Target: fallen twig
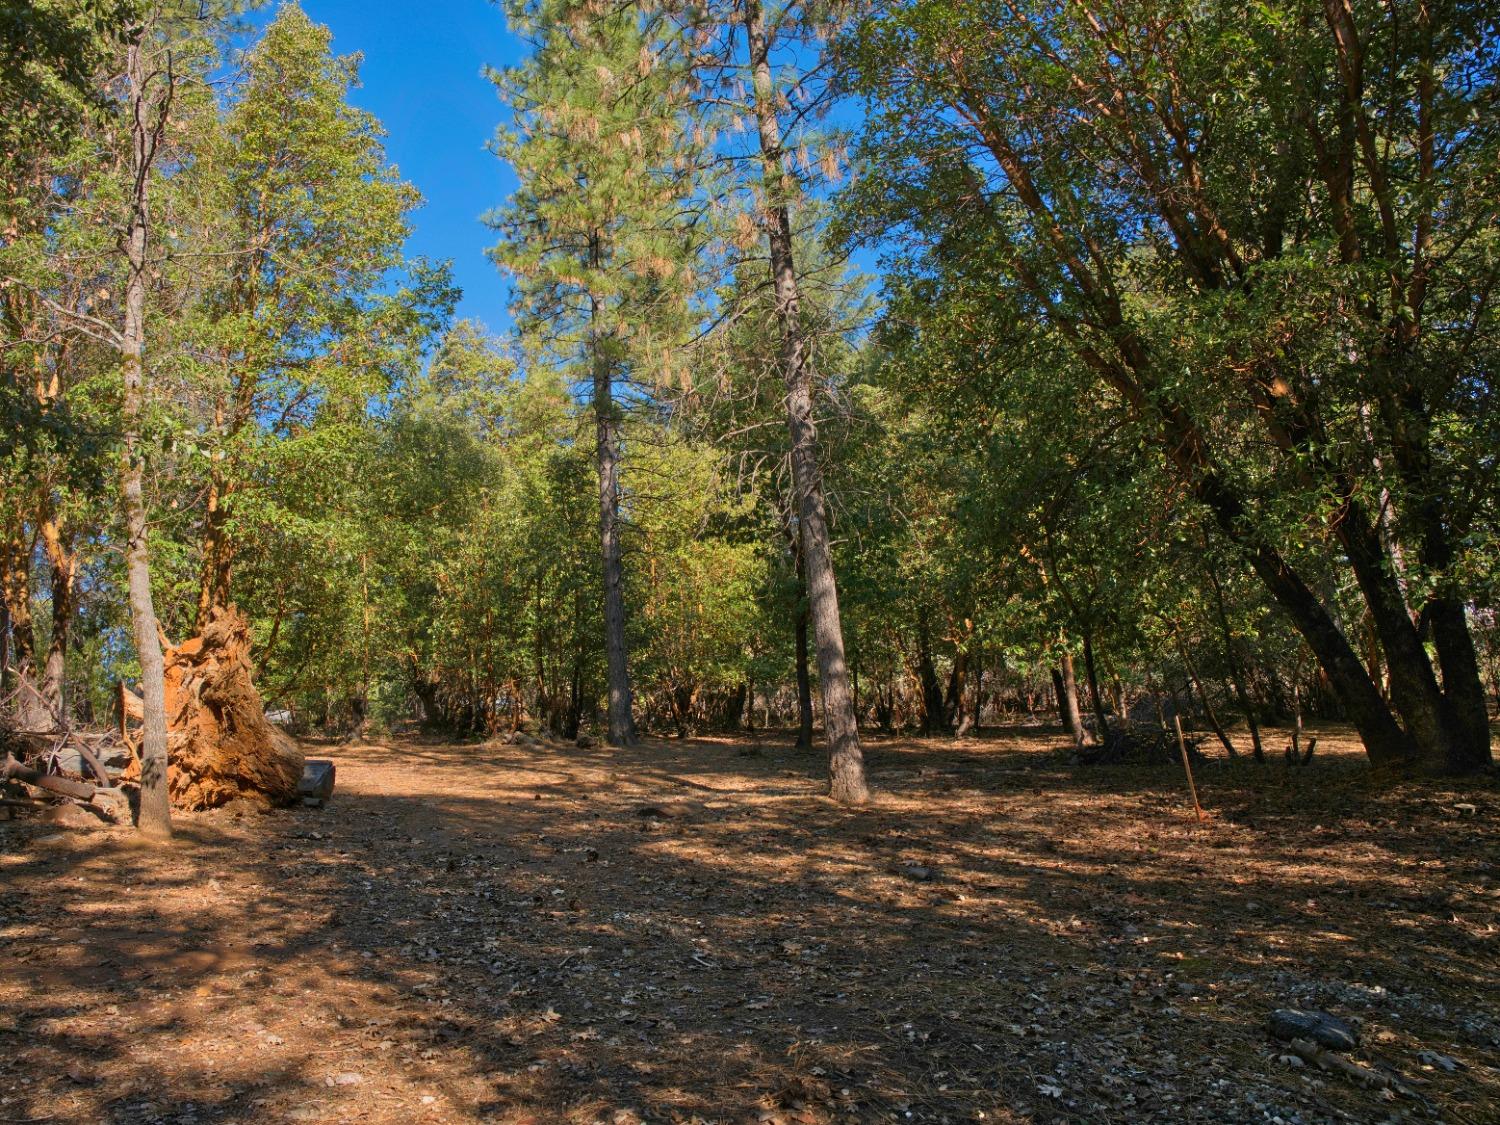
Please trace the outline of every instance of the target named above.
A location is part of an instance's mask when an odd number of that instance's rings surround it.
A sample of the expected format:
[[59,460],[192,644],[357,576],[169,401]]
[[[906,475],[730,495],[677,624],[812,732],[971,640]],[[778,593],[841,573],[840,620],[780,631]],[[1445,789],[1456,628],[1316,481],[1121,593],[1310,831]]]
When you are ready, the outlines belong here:
[[1325,1070],[1338,1072],[1368,1088],[1384,1089],[1419,1102],[1429,1109],[1433,1108],[1428,1100],[1397,1076],[1380,1072],[1352,1061],[1308,1039],[1294,1038],[1288,1043],[1293,1053]]

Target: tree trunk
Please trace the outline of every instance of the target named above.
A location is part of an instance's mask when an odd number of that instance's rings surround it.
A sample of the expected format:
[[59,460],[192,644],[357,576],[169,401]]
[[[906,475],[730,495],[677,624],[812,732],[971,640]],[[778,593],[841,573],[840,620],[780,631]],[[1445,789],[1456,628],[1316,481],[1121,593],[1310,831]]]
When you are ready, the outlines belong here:
[[125,241],[127,266],[121,351],[123,360],[121,490],[126,529],[125,553],[131,620],[140,669],[143,712],[138,829],[154,838],[172,835],[167,773],[168,757],[163,657],[151,587],[142,441],[144,402],[144,365],[150,170],[160,138],[166,109],[148,91],[148,70],[144,54],[147,30],[139,26],[128,46],[128,74],[132,146],[130,215]]
[[922,713],[921,728],[923,733],[932,733],[946,730],[943,691],[935,670],[931,652],[930,631],[927,610],[923,608],[918,610],[917,621],[917,667],[922,696]]
[[1443,687],[1463,734],[1461,751],[1449,759],[1449,768],[1455,773],[1469,773],[1488,767],[1493,761],[1487,704],[1477,656],[1463,604],[1450,597],[1436,597],[1426,607],[1441,671]]
[[[1384,651],[1392,701],[1426,767],[1466,772],[1471,740],[1450,703],[1442,694],[1431,662],[1419,636],[1377,531],[1354,500],[1349,501],[1335,528],[1356,577]],[[1489,749],[1487,731],[1483,751],[1487,760]]]
[[730,731],[737,731],[741,729],[743,716],[745,712],[748,687],[747,681],[741,680],[736,685],[723,705],[722,716],[722,721],[725,728]]
[[814,739],[814,715],[809,664],[809,632],[810,616],[804,583],[799,595],[795,619],[795,675],[797,691],[799,724],[796,748],[804,750],[812,748]]
[[814,715],[809,664],[809,644],[810,610],[801,536],[792,531],[792,522],[788,519],[788,536],[793,550],[797,582],[797,601],[794,619],[795,673],[798,701],[798,731],[796,749],[811,750],[814,742]]
[[205,628],[213,612],[228,607],[232,560],[232,545],[229,541],[224,502],[228,499],[228,487],[215,463],[206,502],[195,631],[200,632]]
[[[266,720],[263,704],[253,682],[249,625],[232,607],[214,612],[204,631],[163,654],[165,697],[169,719],[169,793],[172,805],[187,810],[214,808],[241,797],[282,805],[295,802],[304,764],[301,746]],[[125,700],[127,717],[139,719],[142,713],[140,702],[130,695]],[[360,699],[349,700],[354,721],[361,719]]]
[[1064,649],[1061,654],[1058,670],[1054,672],[1055,684],[1058,695],[1058,706],[1063,726],[1073,739],[1076,747],[1083,748],[1087,742],[1087,735],[1081,716],[1074,665],[1071,653]]
[[50,567],[52,628],[44,668],[41,689],[42,701],[60,728],[67,724],[66,670],[66,654],[73,620],[77,569],[77,557],[53,516],[43,521],[42,536]]
[[1238,757],[1237,751],[1218,718],[1193,661],[1189,655],[1187,647],[1180,634],[1175,634],[1179,648],[1192,685],[1198,695],[1208,722],[1231,759]]
[[943,708],[944,720],[949,729],[953,729],[961,723],[964,717],[964,700],[967,684],[969,657],[967,651],[961,647],[955,653],[945,695]]
[[[1399,725],[1337,623],[1299,574],[1264,542],[1252,553],[1252,564],[1258,576],[1311,649],[1350,721],[1355,725],[1372,764],[1386,766],[1408,764],[1416,756],[1412,740]],[[1231,525],[1230,535],[1239,534]]]
[[1397,467],[1413,498],[1410,513],[1417,530],[1419,559],[1436,579],[1434,594],[1422,611],[1430,627],[1442,677],[1442,695],[1449,736],[1444,762],[1451,773],[1472,773],[1487,768],[1493,761],[1487,708],[1482,680],[1462,598],[1454,591],[1451,573],[1455,555],[1455,533],[1444,510],[1445,482],[1434,478],[1431,413],[1416,390],[1417,380],[1400,368],[1413,361],[1409,348],[1420,329],[1414,322],[1398,329],[1399,338],[1389,355],[1392,362],[1388,369],[1394,393],[1381,399],[1381,415],[1391,435]]
[[[626,640],[621,549],[619,537],[618,422],[612,394],[612,371],[599,324],[599,306],[594,303],[592,324],[593,408],[595,419],[601,552],[605,600],[605,633],[608,683],[607,742],[622,748],[636,743]],[[599,247],[596,235],[591,248],[598,266]]]
[[13,694],[10,718],[22,729],[30,731],[49,731],[54,728],[56,716],[46,705],[38,671],[34,622],[31,610],[31,575],[32,543],[25,534],[25,525],[18,512],[0,547],[0,599],[4,602],[10,625],[7,667],[10,679],[0,687]]
[[1083,633],[1083,647],[1086,673],[1089,690],[1091,706],[1096,724],[1095,737],[1101,745],[1106,745],[1109,732],[1106,715],[1098,682],[1096,666],[1090,632],[1086,630]]
[[[1222,587],[1210,563],[1206,571],[1214,596],[1216,614],[1227,664],[1235,693],[1251,736],[1253,757],[1257,763],[1264,762],[1264,751],[1259,724],[1246,685],[1244,672],[1236,654]],[[1204,545],[1208,547],[1207,532],[1204,533]]]
[[770,49],[760,0],[746,0],[744,14],[761,153],[767,230],[786,395],[793,472],[823,702],[825,726],[830,748],[830,796],[841,803],[860,804],[869,799],[845,652],[833,558],[818,459],[812,397],[812,366],[800,318],[800,296],[795,269],[788,199],[787,171],[770,60]]

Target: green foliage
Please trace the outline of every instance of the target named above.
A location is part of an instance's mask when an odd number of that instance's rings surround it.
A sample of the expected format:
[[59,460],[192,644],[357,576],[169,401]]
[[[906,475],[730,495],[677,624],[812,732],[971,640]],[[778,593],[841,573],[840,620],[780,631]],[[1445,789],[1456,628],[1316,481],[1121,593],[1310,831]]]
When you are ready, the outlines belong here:
[[[1399,618],[1444,686],[1459,678],[1432,620],[1455,604],[1494,669],[1497,536],[1497,161],[1495,14],[1482,4],[1352,6],[1336,29],[1326,10],[1165,0],[1115,9],[919,0],[769,5],[776,110],[784,123],[789,207],[850,662],[865,722],[917,723],[936,683],[949,713],[988,700],[1035,708],[1064,654],[1094,656],[1103,693],[1228,699],[1238,677],[1260,712],[1286,711],[1290,684],[1336,715],[1266,557],[1293,573],[1378,680],[1390,663],[1377,586],[1396,586]],[[388,161],[380,122],[351,103],[360,60],[333,55],[330,33],[290,3],[238,54],[231,7],[170,7],[148,47],[173,46],[177,85],[151,184],[149,478],[156,591],[170,635],[187,635],[209,605],[236,602],[255,622],[259,679],[268,700],[329,726],[417,717],[476,734],[527,722],[569,734],[594,726],[607,693],[599,485],[603,452],[618,451],[623,584],[638,720],[660,731],[739,722],[748,704],[792,716],[795,624],[805,609],[790,486],[779,329],[761,250],[766,201],[744,61],[743,5],[509,0],[504,15],[533,48],[525,62],[491,76],[509,115],[491,146],[517,172],[518,191],[489,217],[492,260],[512,277],[517,333],[498,340],[476,321],[450,322],[456,295],[446,268],[405,251],[419,196]],[[103,713],[112,675],[130,674],[110,480],[118,450],[119,236],[128,163],[115,80],[133,6],[54,0],[0,7],[0,147],[13,156],[0,176],[0,563],[8,608],[35,611],[23,637],[40,653],[70,620],[75,709]],[[845,157],[838,97],[864,98],[857,176],[830,200]],[[884,254],[881,302],[844,258],[861,241]],[[75,569],[77,598],[57,620],[46,612],[65,585],[48,543]],[[1360,525],[1377,545],[1362,571],[1352,563]]]

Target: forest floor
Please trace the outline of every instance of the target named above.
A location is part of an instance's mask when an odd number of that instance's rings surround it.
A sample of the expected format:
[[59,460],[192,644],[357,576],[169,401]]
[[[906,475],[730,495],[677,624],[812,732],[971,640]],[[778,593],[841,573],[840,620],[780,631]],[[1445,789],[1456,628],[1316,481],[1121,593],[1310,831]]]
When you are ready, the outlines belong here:
[[[822,759],[777,739],[656,740],[630,751],[409,740],[311,750],[337,761],[338,790],[327,808],[184,816],[169,849],[146,849],[128,831],[0,822],[0,1122],[750,1123],[915,1122],[1500,1122],[1500,784],[1375,783],[1351,741],[1327,730],[1308,769],[1209,762],[1198,774],[1209,821],[1195,822],[1178,768],[1074,768],[1055,733],[1016,729],[967,740],[870,740],[875,805],[849,810],[820,797]],[[1359,1061],[1400,1072],[1418,1096],[1392,1098],[1288,1059],[1264,1027],[1275,1007],[1321,1008],[1360,1025]]]

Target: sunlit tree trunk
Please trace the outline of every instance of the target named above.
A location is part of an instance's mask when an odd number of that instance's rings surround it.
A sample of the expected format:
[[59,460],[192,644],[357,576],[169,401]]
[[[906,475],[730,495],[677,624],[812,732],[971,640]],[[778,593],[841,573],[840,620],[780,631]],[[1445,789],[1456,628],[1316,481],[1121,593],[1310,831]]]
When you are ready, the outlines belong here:
[[846,659],[833,557],[818,458],[812,396],[813,368],[800,315],[800,293],[795,269],[788,199],[788,178],[763,10],[759,0],[745,0],[744,17],[752,76],[765,194],[765,213],[781,351],[799,524],[824,709],[824,722],[830,748],[830,796],[842,803],[861,804],[870,799]]
[[126,529],[125,555],[131,619],[140,668],[143,707],[142,764],[138,828],[145,834],[164,838],[172,833],[167,785],[167,720],[165,710],[164,661],[151,587],[143,465],[144,360],[150,172],[166,111],[147,89],[150,80],[144,55],[146,28],[138,28],[128,47],[128,80],[132,146],[130,212],[124,246],[127,266],[121,351],[123,360],[121,490]]
[[1075,746],[1081,749],[1087,743],[1087,733],[1082,721],[1075,670],[1071,653],[1064,649],[1061,654],[1058,668],[1054,673],[1060,716],[1064,728],[1074,740]]

